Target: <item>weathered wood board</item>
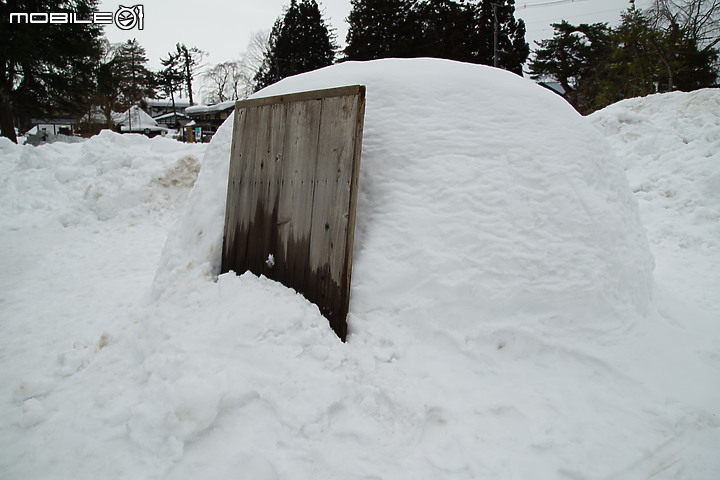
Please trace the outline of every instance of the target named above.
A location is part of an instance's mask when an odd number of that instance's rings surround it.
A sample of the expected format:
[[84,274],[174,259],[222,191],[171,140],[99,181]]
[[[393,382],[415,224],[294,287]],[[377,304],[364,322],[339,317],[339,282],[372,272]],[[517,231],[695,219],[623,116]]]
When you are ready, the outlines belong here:
[[365,107],[365,86],[352,86],[240,101],[236,104],[227,199],[222,261],[222,272],[234,271],[239,274],[248,271],[276,280],[296,290],[317,305],[339,337],[344,341],[347,334],[346,316],[348,311],[358,182]]

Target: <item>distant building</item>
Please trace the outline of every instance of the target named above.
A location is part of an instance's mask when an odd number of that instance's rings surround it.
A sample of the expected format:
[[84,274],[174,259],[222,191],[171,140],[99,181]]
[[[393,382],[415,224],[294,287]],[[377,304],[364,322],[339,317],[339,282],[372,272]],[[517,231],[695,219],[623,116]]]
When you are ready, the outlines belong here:
[[176,113],[171,112],[153,117],[153,118],[159,125],[170,129],[178,129],[182,128],[191,121],[187,115],[183,113]]
[[200,105],[188,107],[185,112],[192,121],[185,126],[185,141],[192,142],[203,142],[207,141],[212,137],[219,127],[230,115],[234,110],[236,101],[232,100],[213,105],[205,106]]
[[78,122],[74,119],[66,118],[47,118],[39,119],[33,118],[31,121],[32,125],[37,128],[36,133],[40,133],[45,132],[49,135],[72,135]]
[[[141,104],[147,107],[144,109],[151,117],[155,118],[155,117],[169,113],[173,113],[173,104],[171,99],[151,99],[147,98],[142,100]],[[184,114],[186,109],[190,106],[189,100],[179,99],[175,99],[175,112]]]
[[25,144],[35,145],[58,141],[62,136],[62,141],[66,142],[76,140],[72,137],[77,133],[77,120],[68,118],[48,118],[38,119],[34,118],[30,120],[34,128],[25,133],[26,139]]

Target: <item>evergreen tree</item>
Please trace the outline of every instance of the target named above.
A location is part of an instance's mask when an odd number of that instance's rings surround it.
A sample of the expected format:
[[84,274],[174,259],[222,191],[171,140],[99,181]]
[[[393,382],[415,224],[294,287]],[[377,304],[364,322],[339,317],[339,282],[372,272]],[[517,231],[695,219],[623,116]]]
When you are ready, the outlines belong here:
[[148,62],[145,50],[136,39],[132,39],[118,46],[114,57],[115,71],[121,80],[120,87],[120,104],[122,109],[126,109],[141,102],[146,97],[152,96],[153,92],[153,75],[146,66]]
[[204,53],[196,47],[187,47],[183,44],[177,44],[175,55],[182,69],[183,79],[191,106],[194,104],[193,100],[192,83],[195,73],[200,66]]
[[523,65],[529,54],[529,47],[525,40],[525,26],[523,21],[514,19],[514,0],[484,0],[478,3],[448,0],[410,0],[370,1],[354,0],[352,9],[348,18],[349,26],[345,55],[348,60],[362,60],[391,57],[435,57],[491,65],[495,64],[495,55],[497,51],[497,66],[521,74]]
[[636,8],[633,2],[628,10],[622,14],[621,24],[613,32],[612,37],[614,45],[605,77],[600,84],[599,103],[607,105],[626,98],[648,95],[656,91],[656,86],[658,60],[652,47],[653,36],[657,38],[656,33],[650,28],[648,19]]
[[410,17],[411,8],[414,2],[410,0],[351,0],[352,8],[347,19],[349,28],[346,39],[347,44],[343,52],[346,60],[369,60],[381,58],[401,57],[408,57],[412,55],[411,46],[413,35],[413,27]]
[[177,115],[177,111],[175,101],[175,93],[181,91],[184,79],[184,72],[180,57],[177,53],[170,52],[165,59],[161,58],[161,63],[163,67],[155,76],[156,85],[163,98],[171,98],[174,117],[176,121]]
[[[480,17],[478,24],[482,32],[482,37],[485,41],[484,45],[484,51],[493,52],[490,58],[486,57],[478,62],[489,65],[495,65],[495,55],[497,55],[497,67],[505,69],[521,75],[523,66],[529,56],[530,50],[529,45],[525,40],[526,28],[523,20],[516,20],[514,16],[515,12],[515,0],[483,0],[480,5]],[[497,35],[497,46],[495,41]]]
[[96,89],[93,101],[94,105],[98,106],[105,117],[105,127],[112,128],[113,124],[112,113],[122,110],[120,94],[122,78],[119,72],[117,60],[115,58],[116,46],[110,44],[107,40],[103,40],[103,56],[97,66],[96,74],[97,80]]
[[697,42],[698,37],[687,28],[672,23],[664,29],[660,26],[654,24],[647,13],[636,8],[633,1],[630,7],[623,15],[621,23],[613,32],[614,47],[606,77],[602,83],[598,104],[609,104],[627,98],[677,90],[692,90],[715,85],[717,72],[714,66],[719,54],[712,46],[700,47]]
[[664,91],[679,90],[691,90],[716,85],[720,65],[718,65],[718,46],[720,42],[720,0],[687,0],[683,2],[664,0],[654,0],[650,8],[643,12],[649,22],[650,28],[657,32],[655,38],[651,38],[652,46],[663,65],[666,77],[660,87]]
[[140,103],[147,97],[154,97],[155,83],[156,76],[144,66],[148,62],[144,48],[134,39],[121,44],[110,44],[104,39],[103,46],[103,54],[96,68],[97,85],[93,99],[93,104],[99,107],[105,117],[106,126],[111,129],[113,125],[112,115],[115,112],[120,112]]
[[534,53],[534,57],[530,63],[531,78],[536,80],[552,79],[560,83],[565,91],[568,101],[579,111],[584,113],[596,109],[595,101],[599,91],[598,83],[604,74],[609,62],[612,50],[611,29],[604,23],[573,25],[565,21],[552,25],[555,31],[553,38],[544,40],[538,43],[539,48]]
[[481,27],[482,18],[482,10],[479,6],[472,4],[462,4],[450,0],[424,1],[416,2],[410,12],[409,17],[411,26],[411,52],[413,57],[429,57],[449,59],[474,63],[487,63],[490,58],[488,51],[484,44],[485,33]]
[[632,0],[630,7],[623,13],[620,25],[612,30],[600,25],[574,27],[566,22],[554,25],[556,31],[553,39],[541,41],[529,68],[534,78],[551,78],[561,83],[568,93],[568,100],[582,113],[587,113],[626,98],[676,90],[689,90],[713,86],[717,79],[716,65],[718,54],[711,41],[703,47],[698,44],[699,36],[687,28],[671,22],[664,26],[652,21],[652,16],[636,8]]
[[100,39],[103,33],[100,26],[89,24],[46,24],[10,23],[10,13],[61,12],[75,11],[79,18],[88,18],[97,8],[97,0],[15,0],[11,2],[0,2],[0,70],[0,134],[16,142],[15,122],[27,120],[29,116],[57,115],[80,116],[87,111],[95,85],[95,65],[101,54]]
[[286,9],[284,15],[275,22],[270,37],[268,51],[259,70],[254,78],[256,91],[278,81],[283,78],[327,66],[333,63],[337,49],[331,29],[327,25],[315,0],[291,0],[290,6]]

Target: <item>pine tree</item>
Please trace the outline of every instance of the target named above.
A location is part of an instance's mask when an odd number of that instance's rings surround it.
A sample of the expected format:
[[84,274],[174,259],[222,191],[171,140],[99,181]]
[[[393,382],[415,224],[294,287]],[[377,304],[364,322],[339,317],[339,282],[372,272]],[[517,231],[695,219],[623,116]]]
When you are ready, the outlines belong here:
[[448,0],[417,2],[410,11],[409,19],[412,26],[411,32],[412,44],[411,50],[414,57],[429,57],[442,58],[475,63],[487,63],[488,57],[486,49],[482,48],[484,32],[479,27],[481,9],[473,4],[463,4]]
[[410,13],[413,2],[409,0],[351,0],[352,8],[347,19],[349,28],[346,40],[347,44],[343,52],[345,60],[368,60],[382,58],[401,57],[408,57],[412,55],[411,48],[413,28],[410,18]]
[[346,60],[363,60],[392,57],[435,57],[491,65],[495,64],[495,52],[497,52],[497,66],[521,74],[523,65],[529,54],[529,47],[525,40],[525,30],[524,21],[514,19],[514,0],[484,0],[478,3],[448,0],[391,0],[387,1],[367,0],[354,0],[352,9],[348,18],[349,28],[345,50]]
[[136,39],[132,39],[125,42],[117,47],[114,59],[116,66],[116,74],[121,77],[120,96],[121,109],[126,109],[141,102],[145,98],[151,96],[153,92],[153,76],[146,66],[148,62],[145,50]]
[[107,40],[103,40],[103,56],[100,60],[96,72],[97,81],[93,104],[97,106],[103,114],[105,118],[105,126],[112,129],[113,123],[113,113],[122,110],[121,103],[120,94],[122,79],[115,56],[116,50],[116,45],[112,45]]
[[[552,39],[542,41],[529,66],[534,79],[550,78],[560,82],[568,94],[568,99],[578,111],[585,114],[626,98],[676,90],[690,90],[716,85],[718,71],[715,66],[718,58],[718,52],[709,41],[703,47],[697,42],[705,37],[693,32],[691,28],[672,22],[665,23],[653,21],[652,13],[637,9],[632,0],[630,7],[623,13],[620,25],[610,30],[603,24],[573,26],[566,22],[554,24],[555,34]],[[692,5],[700,5],[693,0]]]
[[190,103],[190,106],[194,104],[193,99],[192,82],[194,78],[194,75],[199,67],[205,53],[194,46],[189,48],[182,44],[176,44],[176,55],[177,60],[181,66],[183,78]]
[[146,97],[153,95],[154,77],[145,65],[148,61],[144,48],[134,39],[120,44],[111,44],[104,39],[103,46],[103,54],[96,67],[97,84],[93,98],[93,104],[99,107],[105,117],[106,127],[112,128],[112,113],[122,111],[140,102]]
[[573,25],[565,21],[552,25],[555,31],[552,39],[541,40],[538,44],[539,48],[534,52],[534,57],[530,63],[531,78],[538,80],[552,79],[560,83],[565,91],[567,100],[579,111],[583,113],[593,111],[596,107],[595,101],[599,91],[599,83],[603,77],[608,66],[612,50],[611,29],[604,23]]
[[162,97],[171,99],[174,117],[175,122],[177,118],[177,112],[175,100],[175,93],[181,91],[184,78],[184,73],[179,54],[170,52],[165,59],[161,58],[161,63],[163,67],[155,76],[156,86],[160,92]]
[[[529,56],[530,50],[529,45],[525,40],[526,28],[523,20],[516,20],[514,16],[515,12],[515,0],[483,0],[481,4],[481,19],[479,24],[484,30],[484,39],[493,38],[493,58],[497,49],[497,67],[505,69],[521,75],[523,66]],[[496,26],[497,24],[497,48],[494,42]],[[479,62],[490,65],[494,65],[494,57],[493,62],[485,61]],[[488,35],[489,30],[492,23],[492,36]]]
[[650,27],[648,19],[644,17],[641,11],[635,8],[634,2],[631,2],[631,7],[622,14],[621,24],[613,31],[612,38],[614,47],[604,77],[600,83],[599,104],[610,104],[623,99],[647,95],[656,91],[656,87],[658,60],[652,47],[652,40],[656,33]]
[[276,21],[271,32],[268,51],[261,66],[254,79],[256,91],[281,79],[290,76],[324,67],[333,64],[337,47],[331,30],[326,23],[315,0],[291,0],[290,6],[286,10],[283,16]]
[[100,39],[102,35],[101,27],[96,25],[10,23],[10,13],[26,13],[56,11],[75,11],[79,18],[88,18],[97,8],[97,0],[15,0],[11,2],[0,2],[0,82],[0,134],[16,142],[15,122],[27,120],[29,116],[56,115],[80,116],[87,111],[95,85],[95,65],[101,54]]
[[675,24],[669,24],[665,29],[654,23],[647,13],[636,8],[633,1],[622,17],[621,24],[613,31],[614,46],[606,76],[601,84],[598,104],[608,104],[627,98],[677,90],[690,90],[713,86],[716,81],[718,73],[714,66],[719,54],[712,46],[700,47],[697,41],[697,36],[688,29]]

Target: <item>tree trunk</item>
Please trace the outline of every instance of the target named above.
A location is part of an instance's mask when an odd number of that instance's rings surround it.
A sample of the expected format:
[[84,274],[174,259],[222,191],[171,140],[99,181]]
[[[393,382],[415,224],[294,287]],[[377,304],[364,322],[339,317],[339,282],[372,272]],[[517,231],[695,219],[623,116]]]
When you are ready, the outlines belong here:
[[193,101],[192,90],[192,76],[190,67],[189,62],[189,58],[186,57],[186,77],[187,87],[190,105],[194,105]]
[[13,142],[17,144],[17,137],[15,131],[13,118],[12,105],[10,97],[10,93],[3,88],[0,88],[0,135],[9,139]]
[[174,98],[174,94],[171,88],[171,99],[173,111],[173,119],[174,125],[176,128],[178,124],[177,115],[176,104]]
[[112,114],[112,107],[106,105],[106,106],[103,107],[103,113],[105,116],[106,124],[106,128],[111,129],[112,129],[113,125]]

